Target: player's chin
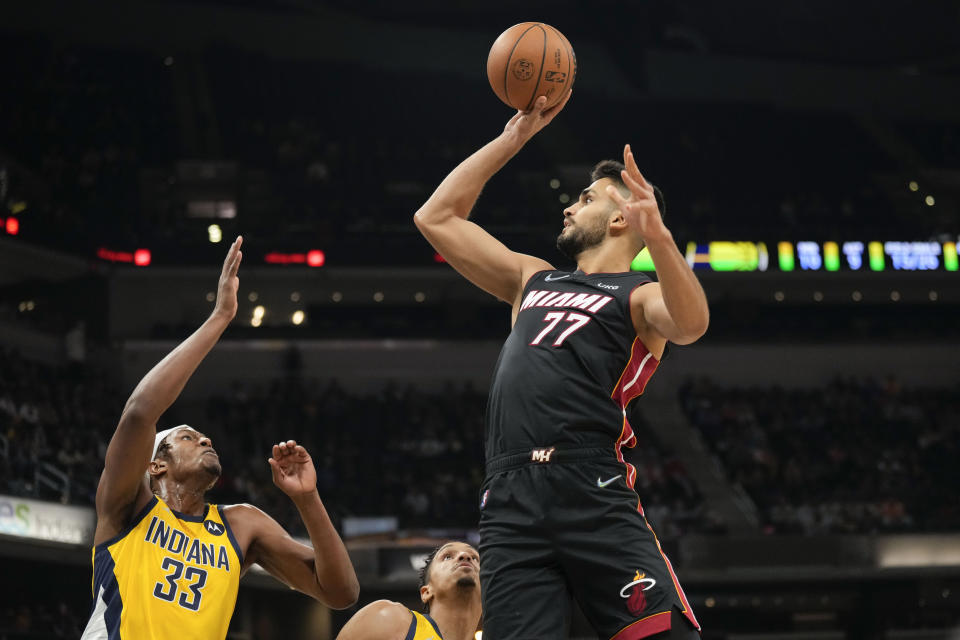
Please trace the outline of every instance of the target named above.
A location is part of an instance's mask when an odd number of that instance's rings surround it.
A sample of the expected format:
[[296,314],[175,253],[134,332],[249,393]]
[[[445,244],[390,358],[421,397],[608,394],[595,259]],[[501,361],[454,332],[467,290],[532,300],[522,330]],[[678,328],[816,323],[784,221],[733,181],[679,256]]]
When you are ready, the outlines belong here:
[[215,478],[219,478],[222,474],[222,466],[218,460],[205,460],[203,467],[204,471]]
[[474,588],[478,586],[476,576],[472,575],[463,576],[458,579],[456,585],[460,588]]

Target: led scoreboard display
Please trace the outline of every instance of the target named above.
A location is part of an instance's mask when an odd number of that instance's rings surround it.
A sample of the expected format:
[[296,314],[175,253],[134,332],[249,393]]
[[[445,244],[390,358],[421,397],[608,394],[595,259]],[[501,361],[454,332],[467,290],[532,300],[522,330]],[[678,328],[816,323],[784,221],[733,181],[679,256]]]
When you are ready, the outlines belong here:
[[[844,271],[939,271],[958,272],[958,246],[957,242],[875,241],[818,242],[806,241],[769,243],[741,241],[714,241],[706,243],[687,242],[685,256],[692,269],[724,272],[739,271],[743,272]],[[646,248],[632,261],[631,270],[651,271],[655,268]],[[771,255],[768,247],[774,248],[775,255]]]

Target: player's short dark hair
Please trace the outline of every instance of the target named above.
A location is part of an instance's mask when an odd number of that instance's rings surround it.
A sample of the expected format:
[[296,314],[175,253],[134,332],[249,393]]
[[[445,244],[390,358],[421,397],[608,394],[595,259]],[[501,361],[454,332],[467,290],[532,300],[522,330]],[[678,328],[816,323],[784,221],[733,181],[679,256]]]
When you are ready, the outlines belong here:
[[[594,166],[590,175],[592,183],[602,178],[608,178],[621,187],[625,187],[621,174],[625,167],[623,163],[615,160],[602,160]],[[665,217],[665,199],[661,190],[654,184],[650,183],[653,189],[656,201],[662,218]]]
[[[438,552],[449,543],[445,542],[437,546],[428,554],[422,567],[420,568],[418,577],[419,579],[419,587],[421,588],[429,584],[430,578],[430,568]],[[428,614],[430,610],[429,603],[424,603],[425,610]]]
[[165,439],[161,443],[157,448],[156,453],[153,459],[161,458],[169,458],[169,451],[172,447],[172,444]]

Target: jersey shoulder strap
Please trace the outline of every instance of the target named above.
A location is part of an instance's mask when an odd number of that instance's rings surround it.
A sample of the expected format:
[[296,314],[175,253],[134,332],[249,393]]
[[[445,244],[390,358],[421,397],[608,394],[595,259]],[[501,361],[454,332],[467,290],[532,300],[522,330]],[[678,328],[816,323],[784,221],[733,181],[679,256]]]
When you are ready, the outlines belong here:
[[435,621],[428,614],[422,614],[411,610],[412,618],[405,640],[443,640]]

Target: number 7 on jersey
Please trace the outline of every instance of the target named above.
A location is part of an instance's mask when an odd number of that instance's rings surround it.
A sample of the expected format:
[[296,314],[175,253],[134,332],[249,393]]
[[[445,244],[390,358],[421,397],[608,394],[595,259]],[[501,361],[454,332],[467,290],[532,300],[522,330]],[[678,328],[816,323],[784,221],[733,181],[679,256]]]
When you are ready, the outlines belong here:
[[560,334],[553,343],[553,346],[560,346],[568,336],[585,326],[591,319],[588,315],[571,312],[549,312],[544,317],[544,322],[548,323],[546,327],[542,330],[530,344],[530,346],[539,345],[546,335],[553,331],[562,320],[572,324]]

